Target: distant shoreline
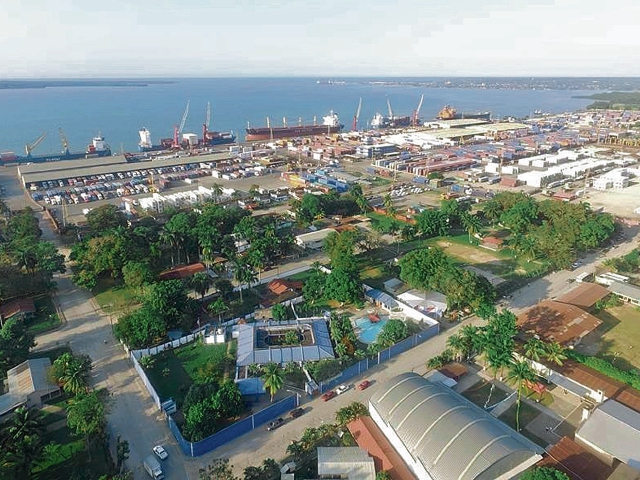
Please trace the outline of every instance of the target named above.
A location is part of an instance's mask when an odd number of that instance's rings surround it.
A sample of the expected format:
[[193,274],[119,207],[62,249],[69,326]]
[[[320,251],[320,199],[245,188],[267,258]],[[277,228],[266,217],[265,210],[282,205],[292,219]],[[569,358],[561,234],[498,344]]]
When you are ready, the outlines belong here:
[[67,87],[146,87],[155,84],[172,84],[177,82],[166,80],[147,80],[143,81],[125,80],[0,80],[0,90],[17,89],[37,89]]

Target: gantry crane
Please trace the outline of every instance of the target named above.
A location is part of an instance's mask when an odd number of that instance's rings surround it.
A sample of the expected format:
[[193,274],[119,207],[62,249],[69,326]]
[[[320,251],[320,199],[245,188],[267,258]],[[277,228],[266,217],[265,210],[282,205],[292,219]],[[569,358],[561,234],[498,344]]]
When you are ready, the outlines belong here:
[[357,125],[359,118],[361,110],[362,104],[362,97],[361,99],[360,97],[358,106],[355,114],[353,118],[352,129],[352,131],[357,131]]
[[44,139],[47,135],[47,133],[45,132],[33,142],[30,144],[25,145],[25,152],[28,158],[29,156],[30,158],[32,150],[36,148]]
[[411,122],[412,126],[417,126],[419,122],[419,115],[423,102],[424,98],[424,94],[422,94],[418,105],[417,108],[413,113]]
[[187,105],[184,112],[179,126],[174,126],[174,137],[173,148],[181,148],[181,141],[180,137],[184,128],[189,111],[190,101],[188,101]]

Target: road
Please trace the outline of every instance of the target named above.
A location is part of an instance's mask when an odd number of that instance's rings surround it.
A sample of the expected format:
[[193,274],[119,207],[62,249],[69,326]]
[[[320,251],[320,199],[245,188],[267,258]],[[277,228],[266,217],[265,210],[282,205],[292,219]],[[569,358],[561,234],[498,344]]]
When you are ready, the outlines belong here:
[[[65,324],[57,330],[37,337],[37,350],[68,344],[77,353],[86,353],[93,359],[92,383],[97,388],[106,387],[111,394],[108,418],[108,424],[113,444],[117,435],[129,442],[131,452],[126,464],[134,473],[136,479],[148,478],[141,465],[142,460],[155,444],[164,444],[170,456],[163,463],[167,480],[190,478],[197,478],[199,468],[215,458],[228,457],[238,473],[246,466],[259,463],[268,456],[277,459],[284,457],[286,445],[299,437],[307,426],[319,426],[322,422],[332,422],[337,409],[355,400],[366,403],[379,384],[399,373],[411,370],[424,374],[426,360],[441,352],[446,343],[446,339],[464,324],[479,324],[480,319],[472,318],[412,350],[370,370],[366,376],[375,383],[363,393],[353,389],[326,403],[319,400],[305,401],[306,414],[298,419],[289,421],[273,433],[260,428],[202,457],[191,459],[181,454],[170,432],[120,345],[115,342],[112,333],[111,318],[100,310],[89,293],[73,285],[68,274],[55,276],[58,286],[57,301],[64,314]],[[535,281],[513,294],[506,306],[517,313],[543,299],[558,296],[573,287],[567,280],[609,258],[626,253],[637,246],[638,230],[626,229],[627,242],[609,251],[605,257],[592,254],[582,259],[584,266],[573,272],[565,271],[556,272]],[[6,189],[6,201],[11,208],[17,209],[31,204],[18,185],[14,169],[0,169],[0,182]],[[54,241],[66,253],[47,221],[41,216],[41,226],[44,238]],[[306,257],[286,266],[287,271],[309,265],[320,258]],[[269,279],[285,273],[281,267],[262,274]],[[353,379],[356,385],[361,379]]]

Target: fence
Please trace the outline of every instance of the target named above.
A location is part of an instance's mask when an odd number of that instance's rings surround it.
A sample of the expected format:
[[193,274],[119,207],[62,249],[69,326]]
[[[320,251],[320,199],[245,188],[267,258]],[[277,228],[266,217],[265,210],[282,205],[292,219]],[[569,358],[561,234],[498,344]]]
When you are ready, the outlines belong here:
[[388,360],[418,345],[435,336],[439,333],[439,324],[434,324],[426,329],[386,349],[381,351],[375,356],[366,358],[342,371],[339,375],[325,382],[320,382],[319,389],[322,394],[338,385],[346,382],[352,378],[360,375],[367,370]]
[[286,412],[295,408],[299,405],[299,395],[291,395],[229,426],[198,442],[188,442],[182,435],[177,425],[171,415],[167,415],[168,426],[174,435],[182,452],[186,455],[192,457],[197,457],[208,453],[221,446],[282,415]]
[[134,351],[132,351],[129,353],[133,364],[140,378],[143,382],[149,393],[153,399],[159,410],[161,407],[161,401],[157,393],[148,378],[142,367],[139,363]]

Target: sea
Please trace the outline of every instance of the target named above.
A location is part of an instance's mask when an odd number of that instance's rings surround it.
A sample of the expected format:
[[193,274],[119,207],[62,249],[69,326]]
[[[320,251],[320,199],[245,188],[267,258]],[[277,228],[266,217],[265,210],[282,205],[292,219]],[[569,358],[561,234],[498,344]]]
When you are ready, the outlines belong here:
[[213,131],[233,131],[243,141],[246,126],[265,126],[268,116],[272,126],[282,125],[285,118],[288,124],[311,123],[316,118],[318,122],[332,111],[336,112],[347,129],[351,128],[360,98],[362,103],[358,126],[364,129],[376,112],[387,114],[387,99],[395,115],[411,115],[424,94],[420,115],[422,119],[434,119],[444,105],[450,104],[460,112],[491,111],[494,118],[531,116],[535,111],[557,113],[582,109],[593,100],[573,97],[597,93],[592,90],[538,89],[437,88],[390,82],[375,82],[370,79],[351,79],[345,82],[320,82],[314,78],[184,78],[168,79],[166,83],[150,83],[143,86],[60,86],[26,89],[0,89],[0,152],[12,151],[23,155],[25,145],[30,144],[46,131],[47,136],[33,152],[37,154],[61,152],[60,128],[65,133],[72,151],[84,151],[94,136],[102,134],[115,152],[137,151],[140,127],[149,128],[154,144],[161,138],[173,137],[174,124],[179,126],[188,102],[189,109],[183,132],[201,134],[206,117],[207,103],[211,104],[212,117],[209,129]]

